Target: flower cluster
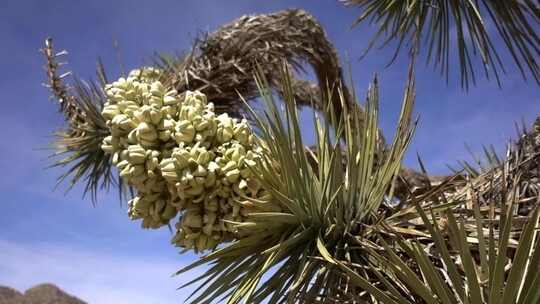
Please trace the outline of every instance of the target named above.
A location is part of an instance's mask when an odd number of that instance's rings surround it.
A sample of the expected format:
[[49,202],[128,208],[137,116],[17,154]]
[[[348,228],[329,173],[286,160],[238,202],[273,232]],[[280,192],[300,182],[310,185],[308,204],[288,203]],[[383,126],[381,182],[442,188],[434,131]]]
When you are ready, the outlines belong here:
[[[112,134],[105,138],[102,147],[105,152],[110,153],[121,177],[138,192],[129,203],[129,216],[133,219],[142,219],[142,226],[146,228],[157,228],[167,224],[180,212],[180,219],[176,226],[176,233],[172,241],[177,246],[198,251],[215,248],[217,244],[235,237],[237,232],[231,222],[241,222],[249,212],[260,211],[248,199],[269,200],[269,196],[253,173],[257,170],[259,151],[247,121],[231,118],[227,114],[215,115],[213,103],[208,103],[204,94],[188,91],[181,95],[175,90],[167,90],[159,80],[160,70],[146,68],[132,71],[126,79],[122,78],[104,88],[108,99],[102,112]],[[278,211],[277,205],[263,204],[267,210]]]
[[110,129],[111,135],[105,138],[101,148],[106,152],[112,154],[112,163],[117,166],[121,178],[136,189],[138,195],[129,202],[129,216],[134,219],[143,219],[142,226],[146,228],[157,228],[167,224],[177,214],[177,210],[169,202],[166,182],[159,171],[159,164],[165,151],[164,144],[169,140],[167,123],[176,113],[180,101],[175,90],[166,91],[159,79],[160,71],[155,69],[147,68],[130,72],[127,78],[121,78],[117,81],[104,87],[108,102],[104,105],[102,113]]

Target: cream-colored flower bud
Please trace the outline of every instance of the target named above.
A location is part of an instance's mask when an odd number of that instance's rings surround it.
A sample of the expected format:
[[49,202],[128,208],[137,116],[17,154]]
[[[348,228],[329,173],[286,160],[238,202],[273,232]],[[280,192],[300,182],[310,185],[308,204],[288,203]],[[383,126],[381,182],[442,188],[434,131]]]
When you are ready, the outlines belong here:
[[189,184],[193,179],[194,178],[191,171],[190,170],[186,168],[187,169],[182,170],[180,178],[180,183],[182,183],[184,185],[189,185]]
[[158,81],[156,81],[151,83],[150,92],[152,95],[160,97],[164,97],[163,96],[166,92],[164,87],[162,83]]
[[161,108],[161,111],[165,118],[166,117],[170,119],[173,118],[177,116],[178,110],[176,106],[165,106]]
[[205,234],[207,236],[211,236],[213,233],[213,226],[215,225],[209,224],[205,224],[202,229],[203,234]]
[[195,244],[196,252],[198,252],[203,251],[207,249],[207,244],[208,238],[206,235],[202,234],[195,240]]
[[161,214],[161,217],[163,221],[167,222],[171,219],[175,217],[177,213],[177,211],[174,205],[170,204],[166,204],[166,205]]
[[192,117],[196,114],[193,107],[184,103],[183,103],[181,107],[178,112],[178,118],[181,120],[191,121]]
[[108,136],[104,138],[102,142],[102,149],[107,153],[112,154],[117,148],[117,143],[115,144],[112,136]]
[[212,198],[210,199],[205,199],[204,204],[205,211],[206,210],[210,212],[217,212],[219,208],[219,203],[217,198]]
[[202,131],[210,127],[211,126],[211,122],[205,119],[204,119],[200,116],[198,117],[201,117],[201,121],[197,123],[195,128],[196,128],[197,131]]
[[150,113],[150,121],[155,125],[159,124],[162,118],[162,113],[158,110],[157,109],[153,109]]
[[120,115],[116,115],[112,120],[112,124],[115,125],[122,130],[129,130],[132,128],[136,127],[136,125],[128,116],[123,114],[118,114]]
[[[155,140],[148,140],[143,137],[139,137],[139,139],[138,141],[142,146],[147,147],[157,147],[155,146],[159,143]],[[150,137],[146,137],[147,138],[152,138]]]
[[197,158],[196,162],[201,165],[207,165],[214,157],[213,153],[210,151],[205,150],[207,149],[202,149],[201,148],[200,153],[197,157]]
[[178,170],[182,170],[188,166],[189,162],[190,156],[189,152],[184,149],[175,149],[172,154],[172,156],[171,156],[174,160],[175,165]]
[[241,176],[243,179],[247,179],[251,177],[252,175],[252,169],[248,168],[245,168],[240,171],[241,175]]
[[185,226],[193,228],[202,228],[203,224],[201,215],[198,213],[187,211],[183,214],[182,221],[182,225]]
[[174,136],[178,144],[179,143],[190,143],[194,140],[196,131],[192,124],[187,120],[183,120],[183,121],[178,122],[175,127],[175,132]]
[[227,128],[219,127],[219,125],[216,134],[216,138],[219,143],[224,143],[228,142],[233,138],[234,134],[234,133],[232,128]]
[[131,108],[135,111],[140,109],[141,104],[140,103],[140,102],[132,100],[127,100],[125,99],[118,103],[118,105],[122,112],[126,111],[126,109]]
[[125,94],[126,99],[133,100],[135,100],[137,96],[137,94],[136,90],[133,89],[133,87],[130,87],[129,90],[126,91]]
[[138,130],[134,129],[129,132],[127,137],[127,141],[130,145],[137,144],[138,141],[137,136],[137,131]]
[[151,158],[147,159],[145,165],[146,165],[146,169],[152,171],[158,168],[159,166],[159,159],[156,157],[149,157]]
[[[128,160],[129,156],[129,154],[127,150],[121,150],[119,156],[121,161],[122,160]],[[121,145],[119,145],[123,148],[127,146]]]
[[159,124],[162,115],[160,111],[152,106],[144,105],[139,110],[139,111],[134,112],[135,117],[140,121],[145,121],[143,122],[151,123],[155,125]]
[[129,166],[129,162],[127,160],[123,160],[121,161],[116,165],[119,170],[122,170],[128,166]]
[[206,105],[207,103],[206,95],[198,91],[186,91],[186,95],[185,102],[189,104],[197,104]]
[[217,180],[216,173],[211,171],[208,171],[206,178],[204,182],[204,187],[206,188],[210,188],[214,186]]
[[229,198],[231,194],[231,191],[229,187],[219,187],[217,193],[220,197],[225,198]]
[[163,130],[168,130],[173,131],[175,128],[176,123],[174,120],[170,119],[164,119],[159,123],[158,128],[158,129]]
[[232,207],[232,213],[231,213],[234,218],[235,218],[239,215],[240,209],[240,204],[235,201],[234,199],[230,198],[229,197],[228,202]]
[[107,120],[112,120],[116,115],[120,114],[120,108],[115,104],[111,104],[104,106],[104,107],[102,111],[102,116]]
[[207,172],[208,173],[205,167],[201,165],[198,165],[194,172],[193,171],[193,176],[198,177],[203,177],[207,176]]
[[234,126],[234,122],[232,118],[227,115],[229,114],[226,113],[224,113],[217,116],[218,124],[219,127],[228,128],[233,128]]
[[193,187],[203,186],[203,189],[206,182],[206,176],[203,177],[198,176],[194,177],[193,182],[189,184]]
[[166,130],[164,131],[160,131],[158,135],[159,140],[163,141],[164,142],[168,141],[171,137],[172,133],[170,130]]
[[115,166],[116,165],[120,162],[120,154],[117,150],[117,152],[114,152],[112,158],[112,162]]
[[164,105],[173,106],[175,106],[179,104],[179,101],[177,97],[176,98],[177,94],[176,90],[172,90],[172,91],[167,92],[165,96],[163,97],[163,101]]
[[177,180],[178,176],[176,172],[175,163],[174,165],[174,160],[170,159],[165,159],[161,161],[160,166],[161,175],[167,180],[172,182],[173,181]]
[[221,167],[221,171],[225,173],[226,173],[233,170],[237,169],[238,167],[236,163],[237,162],[232,161],[228,161],[225,166]]
[[234,183],[239,179],[240,175],[240,170],[236,169],[234,169],[225,173],[226,178],[229,183]]
[[209,213],[204,214],[203,219],[203,223],[205,224],[209,224],[213,225],[215,223],[217,216],[217,214],[213,212],[209,212]]
[[158,108],[162,108],[164,103],[164,99],[160,97],[149,94],[151,95],[147,97],[149,98],[146,98],[147,102],[148,105],[157,107]]
[[234,161],[239,164],[243,163],[243,159],[245,156],[246,152],[244,147],[240,145],[238,145],[234,147],[236,148],[231,149],[232,151],[232,153],[230,158],[233,162]]
[[117,81],[113,83],[114,86],[125,90],[128,89],[128,83],[124,77],[120,77]]
[[131,176],[131,166],[129,165],[120,171],[119,176],[124,179],[129,179]]
[[102,144],[101,147],[101,148],[105,153],[110,154],[114,153],[114,152],[116,149],[111,145],[106,144]]
[[131,176],[137,176],[141,175],[145,173],[145,167],[142,165],[137,165],[133,164],[131,167],[130,172]]
[[187,236],[186,237],[181,243],[181,247],[188,249],[193,249],[195,248],[195,244],[194,239],[188,239]]
[[204,187],[202,185],[198,186],[189,188],[184,191],[185,193],[186,194],[193,197],[194,196],[200,195],[204,191]]
[[247,154],[246,157],[244,160],[244,165],[247,167],[254,167],[258,164],[252,159],[249,159]]
[[251,134],[251,131],[249,127],[248,123],[246,119],[242,119],[242,121],[234,126],[234,138],[243,145],[249,145],[249,138]]
[[125,100],[124,93],[123,91],[120,92],[116,91],[115,93],[111,93],[108,97],[108,100],[112,103],[113,103],[117,104],[123,100]]
[[130,163],[135,164],[142,164],[146,162],[146,150],[142,147],[139,145],[130,145],[127,150],[128,150],[129,159],[128,157]]
[[157,141],[158,135],[156,129],[151,125],[145,122],[141,122],[137,127],[137,137],[143,144],[145,140],[147,147],[149,142],[151,146],[156,139]]
[[128,138],[122,137],[120,137],[119,140],[119,146],[123,147],[127,147],[129,144],[129,143],[127,139]]
[[248,188],[248,184],[246,180],[245,179],[241,179],[236,185],[238,189],[242,190],[246,190]]

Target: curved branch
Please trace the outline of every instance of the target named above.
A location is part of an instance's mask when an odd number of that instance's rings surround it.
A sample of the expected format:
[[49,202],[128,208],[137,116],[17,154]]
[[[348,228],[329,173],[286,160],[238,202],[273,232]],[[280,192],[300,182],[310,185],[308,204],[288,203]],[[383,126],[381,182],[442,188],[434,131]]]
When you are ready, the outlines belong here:
[[[302,80],[296,80],[295,85],[298,90],[297,101],[299,105],[313,106],[317,109],[324,109],[324,100],[340,101],[338,90],[322,90],[318,88],[337,87],[344,83],[340,64],[336,51],[318,22],[310,15],[302,10],[285,10],[278,13],[243,16],[229,24],[223,26],[216,31],[196,41],[194,51],[171,67],[171,81],[179,92],[187,90],[201,90],[215,103],[219,110],[240,116],[242,112],[238,92],[246,99],[256,99],[259,95],[253,76],[257,64],[261,67],[270,84],[279,92],[281,84],[280,67],[284,59],[297,72],[304,72],[304,62],[312,66],[318,81],[318,86]],[[342,86],[348,105],[354,104],[346,87]],[[341,114],[341,104],[335,104],[334,108]]]

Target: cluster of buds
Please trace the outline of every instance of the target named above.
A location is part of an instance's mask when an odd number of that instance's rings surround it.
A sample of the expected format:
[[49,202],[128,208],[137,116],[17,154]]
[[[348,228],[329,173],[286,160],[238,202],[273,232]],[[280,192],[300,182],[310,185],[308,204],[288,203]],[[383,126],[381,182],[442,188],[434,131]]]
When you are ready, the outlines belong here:
[[111,135],[105,138],[102,145],[104,151],[111,154],[113,164],[117,166],[120,177],[137,191],[137,195],[128,204],[128,214],[133,219],[142,219],[143,228],[158,228],[169,223],[177,214],[176,208],[170,204],[166,183],[159,170],[159,164],[164,154],[167,154],[166,147],[170,139],[170,122],[174,121],[180,102],[176,90],[166,90],[159,80],[160,71],[152,68],[131,71],[127,78],[121,78],[105,87],[107,102],[104,106],[102,113],[111,131]]
[[182,99],[176,90],[167,90],[159,80],[160,70],[145,69],[132,71],[126,79],[121,78],[105,88],[108,100],[102,112],[111,131],[111,135],[104,139],[102,149],[110,154],[123,179],[137,190],[137,196],[129,202],[129,214],[132,219],[142,219],[143,227],[156,228],[169,223],[179,212],[180,217],[172,243],[180,247],[201,251],[214,248],[220,243],[240,236],[233,223],[242,222],[249,212],[278,211],[278,207],[272,204],[254,205],[250,198],[260,201],[269,201],[269,196],[253,173],[257,171],[259,150],[247,121],[231,118],[227,114],[215,115],[213,103],[208,103],[205,95],[199,92],[186,91]]
[[259,181],[252,176],[252,172],[257,170],[257,160],[259,156],[252,132],[246,120],[239,120],[224,114],[216,116],[213,105],[207,102],[205,95],[196,92],[187,94],[179,112],[174,134],[174,138],[177,144],[168,158],[163,158],[160,164],[161,174],[167,180],[171,199],[178,210],[182,210],[182,217],[176,225],[177,230],[172,242],[177,246],[198,251],[214,248],[217,244],[238,236],[234,222],[242,222],[250,206],[245,206],[251,197],[259,199],[267,193],[262,189]]
[[172,158],[163,162],[162,172],[172,180],[169,190],[180,208],[186,210],[183,217],[176,225],[177,232],[172,242],[181,247],[202,250],[212,248],[219,243],[239,236],[239,232],[235,227],[234,223],[242,222],[249,212],[262,211],[281,211],[275,208],[271,210],[262,210],[256,208],[249,199],[268,200],[270,195],[261,187],[260,182],[252,174],[256,170],[258,154],[254,151],[236,141],[230,141],[225,144],[221,144],[211,151],[199,146],[190,149],[180,148],[175,149]]

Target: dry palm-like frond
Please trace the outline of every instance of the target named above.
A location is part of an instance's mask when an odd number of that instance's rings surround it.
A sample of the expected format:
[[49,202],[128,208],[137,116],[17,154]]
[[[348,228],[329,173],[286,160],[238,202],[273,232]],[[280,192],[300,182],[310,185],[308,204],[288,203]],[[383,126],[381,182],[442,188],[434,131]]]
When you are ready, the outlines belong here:
[[[243,114],[242,105],[238,93],[248,100],[258,97],[259,93],[253,77],[256,65],[260,66],[271,87],[280,92],[280,67],[283,59],[298,72],[304,71],[304,62],[312,66],[318,81],[318,85],[291,77],[296,101],[299,105],[312,106],[321,111],[325,108],[324,102],[327,91],[319,89],[344,83],[340,63],[335,49],[327,38],[324,30],[314,17],[302,10],[286,10],[275,13],[243,16],[221,27],[216,31],[200,38],[195,42],[192,52],[175,60],[164,60],[164,66],[169,72],[169,81],[180,93],[189,90],[199,90],[208,96],[208,99],[216,104],[216,110],[233,114]],[[351,103],[347,88],[342,88],[347,103]],[[334,100],[338,100],[337,90],[333,90]],[[341,109],[341,105],[337,104],[334,107],[337,112]]]
[[[537,61],[540,54],[540,38],[537,33],[540,20],[540,7],[536,1],[508,0],[504,1],[492,0],[407,0],[400,1],[390,0],[340,0],[347,5],[358,7],[362,12],[354,24],[368,20],[378,28],[366,51],[368,51],[380,41],[383,47],[393,40],[397,44],[393,61],[402,49],[412,49],[421,43],[425,45],[427,62],[432,63],[448,79],[449,70],[455,64],[451,61],[455,51],[458,59],[462,86],[468,88],[470,83],[475,83],[479,71],[474,67],[476,58],[480,57],[487,78],[494,76],[500,86],[501,84],[500,74],[505,72],[505,65],[498,54],[505,46],[524,78],[529,74],[540,85],[540,67]],[[495,31],[504,43],[504,47],[499,47],[494,45]]]
[[[58,77],[59,64],[56,58],[67,53],[65,51],[55,54],[52,43],[52,39],[46,39],[45,47],[42,51],[47,61],[46,67],[48,79],[48,85],[60,105],[60,112],[65,116],[67,124],[63,131],[56,133],[57,139],[54,145],[55,153],[51,156],[56,158],[62,155],[68,155],[55,162],[54,166],[68,167],[67,171],[59,177],[58,183],[70,178],[70,188],[82,179],[85,181],[84,194],[90,193],[93,202],[95,202],[98,189],[108,187],[117,183],[110,164],[109,156],[102,151],[101,147],[102,139],[108,135],[109,131],[101,112],[105,99],[100,86],[92,82],[84,82],[76,80],[73,87],[69,88],[61,81],[71,73],[68,72]],[[102,67],[98,71],[102,83],[106,82]],[[123,189],[121,181],[119,181],[119,188]]]
[[[362,290],[354,287],[339,269],[326,265],[318,247],[323,243],[332,250],[331,255],[346,260],[353,264],[364,265],[369,258],[365,251],[356,249],[359,243],[370,244],[377,231],[383,230],[385,198],[399,169],[403,154],[410,140],[414,126],[411,117],[415,89],[411,80],[406,92],[396,136],[387,153],[381,156],[376,166],[374,157],[381,152],[377,150],[378,132],[378,89],[375,82],[368,92],[365,112],[346,105],[343,94],[338,94],[344,115],[337,117],[331,107],[337,102],[328,102],[326,123],[318,121],[315,127],[317,135],[316,169],[305,154],[289,71],[282,72],[285,113],[280,112],[270,92],[270,86],[261,68],[258,75],[260,93],[266,104],[266,113],[263,119],[253,112],[255,124],[260,130],[261,140],[266,148],[262,156],[260,177],[263,187],[271,193],[275,203],[280,204],[284,212],[256,213],[249,215],[246,222],[238,225],[239,229],[248,231],[248,235],[218,249],[178,272],[179,274],[204,264],[211,265],[210,269],[190,283],[201,284],[192,303],[209,303],[224,299],[229,303],[262,303],[283,303],[289,301],[336,301],[341,303],[359,296]],[[343,171],[343,158],[348,160]],[[252,201],[258,205],[264,202]]]

